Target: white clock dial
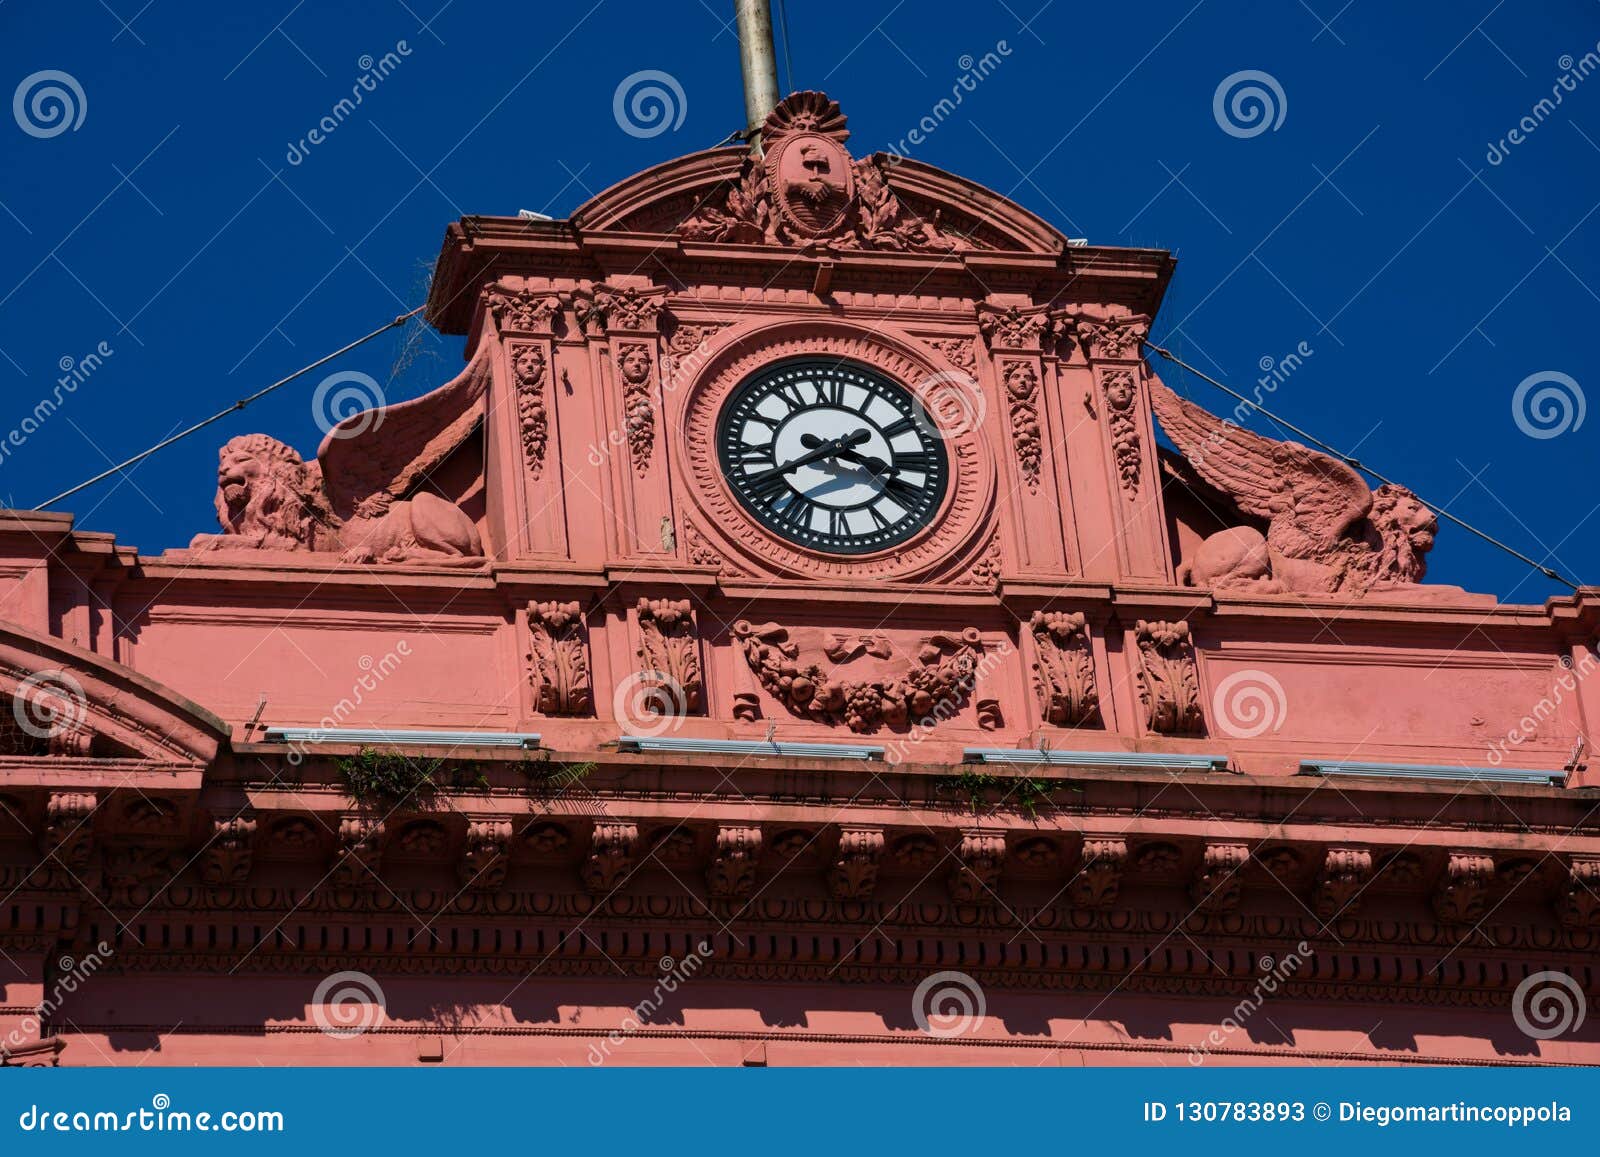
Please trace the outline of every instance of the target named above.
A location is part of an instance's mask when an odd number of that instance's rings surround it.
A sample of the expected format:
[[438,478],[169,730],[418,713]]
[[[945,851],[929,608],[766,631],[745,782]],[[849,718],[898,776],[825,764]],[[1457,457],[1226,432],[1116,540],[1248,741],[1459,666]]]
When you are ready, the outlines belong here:
[[723,473],[742,506],[765,527],[793,543],[831,554],[866,554],[904,542],[932,520],[943,500],[950,470],[944,444],[928,414],[909,390],[867,367],[844,361],[799,361],[776,364],[750,377],[729,399],[719,424],[718,451]]

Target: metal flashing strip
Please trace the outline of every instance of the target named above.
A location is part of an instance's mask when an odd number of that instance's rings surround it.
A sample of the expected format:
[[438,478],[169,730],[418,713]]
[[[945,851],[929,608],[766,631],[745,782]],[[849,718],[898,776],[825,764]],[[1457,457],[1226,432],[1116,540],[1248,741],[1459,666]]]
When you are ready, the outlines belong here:
[[784,756],[789,757],[870,760],[883,760],[886,748],[878,746],[820,743],[702,739],[675,737],[643,737],[626,735],[618,738],[618,750],[626,752],[728,755],[741,756]]
[[1184,771],[1227,771],[1228,757],[1208,754],[1194,755],[1169,753],[1110,752],[1060,750],[968,748],[963,751],[964,761],[971,762],[1014,764],[1038,764],[1133,770]]
[[1435,780],[1564,786],[1567,772],[1505,767],[1470,767],[1462,765],[1421,765],[1355,762],[1340,760],[1306,760],[1301,762],[1299,774],[1341,777]]
[[305,745],[325,743],[350,743],[397,747],[422,745],[538,748],[541,738],[539,734],[491,732],[289,727],[273,727],[266,730],[266,741]]

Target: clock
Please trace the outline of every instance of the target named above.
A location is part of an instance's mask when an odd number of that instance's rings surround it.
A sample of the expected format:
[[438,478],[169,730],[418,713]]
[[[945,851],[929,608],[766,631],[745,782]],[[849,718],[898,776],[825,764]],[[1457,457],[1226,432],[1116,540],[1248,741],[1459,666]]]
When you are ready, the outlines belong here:
[[910,390],[878,371],[857,363],[831,359],[781,362],[759,370],[735,388],[721,412],[717,434],[718,461],[726,482],[744,509],[765,528],[793,544],[833,555],[859,555],[882,551],[904,542],[928,525],[941,508],[950,476],[945,442],[927,412]]

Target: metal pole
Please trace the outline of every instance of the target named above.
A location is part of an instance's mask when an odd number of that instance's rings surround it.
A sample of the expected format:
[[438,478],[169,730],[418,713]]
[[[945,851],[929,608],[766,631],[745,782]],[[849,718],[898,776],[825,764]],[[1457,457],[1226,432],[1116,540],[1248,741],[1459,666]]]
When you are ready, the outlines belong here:
[[761,145],[759,131],[767,116],[779,101],[770,0],[735,0],[735,6],[748,133],[751,148],[759,154]]

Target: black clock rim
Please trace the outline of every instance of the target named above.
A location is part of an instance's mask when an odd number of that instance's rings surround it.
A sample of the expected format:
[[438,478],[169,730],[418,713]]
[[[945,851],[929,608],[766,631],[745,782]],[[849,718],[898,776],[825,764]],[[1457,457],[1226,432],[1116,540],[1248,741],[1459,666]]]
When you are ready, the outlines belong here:
[[[894,376],[871,365],[848,358],[804,356],[775,361],[751,373],[734,388],[722,404],[716,427],[716,459],[723,482],[742,512],[792,548],[830,557],[864,557],[892,552],[930,528],[947,502],[951,483],[951,459],[938,425],[915,392]],[[923,515],[904,518],[905,529],[891,538],[858,544],[829,541],[825,543],[797,541],[777,520],[749,501],[734,482],[728,455],[727,436],[739,402],[774,374],[807,368],[829,372],[847,370],[886,384],[899,391],[912,409],[907,415],[924,433],[926,447],[935,455],[938,468],[937,493]]]

